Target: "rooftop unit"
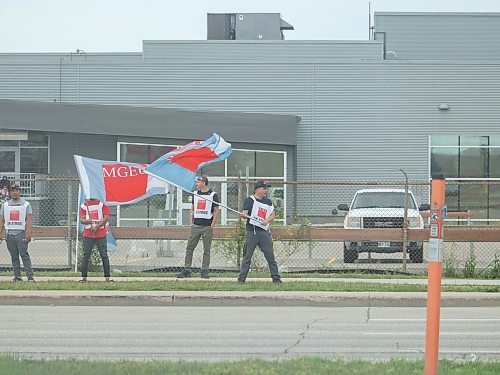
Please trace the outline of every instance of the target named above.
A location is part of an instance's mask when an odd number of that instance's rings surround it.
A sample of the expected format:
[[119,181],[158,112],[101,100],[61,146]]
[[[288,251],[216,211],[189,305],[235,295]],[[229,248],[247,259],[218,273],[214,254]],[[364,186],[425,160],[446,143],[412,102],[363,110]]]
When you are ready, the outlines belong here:
[[235,13],[221,14],[207,13],[207,40],[281,40],[285,39],[283,30],[294,30],[293,26],[282,19],[280,13]]

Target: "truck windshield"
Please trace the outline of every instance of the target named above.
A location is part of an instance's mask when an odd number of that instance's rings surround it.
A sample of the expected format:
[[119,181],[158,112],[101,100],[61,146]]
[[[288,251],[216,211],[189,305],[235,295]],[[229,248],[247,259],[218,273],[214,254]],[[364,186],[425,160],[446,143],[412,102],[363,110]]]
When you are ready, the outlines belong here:
[[[404,208],[404,192],[366,192],[364,193],[359,193],[357,194],[353,203],[351,209],[370,208]],[[414,200],[411,194],[408,194],[408,209],[416,209],[416,205]]]

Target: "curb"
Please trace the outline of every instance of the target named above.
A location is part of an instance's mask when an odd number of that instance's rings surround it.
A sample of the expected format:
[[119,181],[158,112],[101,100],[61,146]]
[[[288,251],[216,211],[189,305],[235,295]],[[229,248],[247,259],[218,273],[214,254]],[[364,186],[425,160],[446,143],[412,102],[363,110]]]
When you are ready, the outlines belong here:
[[[241,291],[235,292],[175,291],[59,291],[4,290],[0,292],[0,305],[29,305],[52,306],[320,306],[343,307],[425,307],[427,302],[427,294],[423,292],[405,292],[401,293],[379,292],[253,292]],[[443,292],[441,298],[441,307],[500,307],[500,293],[481,293]]]

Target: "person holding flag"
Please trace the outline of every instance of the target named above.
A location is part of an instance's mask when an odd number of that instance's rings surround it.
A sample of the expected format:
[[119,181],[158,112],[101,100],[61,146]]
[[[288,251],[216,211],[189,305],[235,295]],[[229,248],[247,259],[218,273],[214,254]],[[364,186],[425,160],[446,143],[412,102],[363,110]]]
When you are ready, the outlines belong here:
[[80,222],[84,225],[83,236],[83,248],[84,252],[81,271],[82,275],[80,282],[87,282],[88,265],[93,248],[97,247],[102,260],[105,282],[113,281],[110,277],[110,266],[107,248],[108,223],[110,216],[110,210],[109,206],[105,205],[98,199],[90,198],[85,201],[80,207]]
[[190,220],[191,230],[187,245],[186,251],[184,268],[181,272],[177,274],[177,278],[182,278],[191,277],[191,269],[193,253],[200,239],[203,238],[203,249],[204,249],[202,262],[201,277],[207,279],[209,278],[209,269],[211,245],[213,236],[213,229],[216,225],[219,213],[219,199],[217,193],[208,188],[208,178],[205,176],[197,176],[196,181],[197,190],[193,195],[193,203],[190,212]]
[[282,283],[274,253],[272,236],[269,230],[269,224],[274,220],[275,216],[274,207],[272,201],[267,197],[268,189],[271,185],[266,182],[261,180],[256,182],[253,195],[245,199],[241,216],[247,218],[246,229],[246,236],[243,251],[243,259],[238,280],[240,284],[245,283],[250,268],[251,260],[255,249],[258,245],[267,260],[273,283],[278,284]]

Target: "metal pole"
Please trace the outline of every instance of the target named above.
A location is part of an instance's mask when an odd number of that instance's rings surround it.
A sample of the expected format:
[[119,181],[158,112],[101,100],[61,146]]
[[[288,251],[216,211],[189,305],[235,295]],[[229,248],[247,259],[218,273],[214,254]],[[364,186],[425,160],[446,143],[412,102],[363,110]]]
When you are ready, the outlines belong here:
[[71,270],[72,266],[72,250],[73,246],[72,233],[72,222],[71,218],[72,206],[72,185],[68,183],[68,188],[67,221],[67,228],[68,250],[68,266]]
[[405,183],[404,202],[403,225],[403,229],[402,227],[403,233],[403,272],[407,272],[407,264],[408,242],[408,177],[406,172],[402,169],[399,170],[404,174],[405,178]]
[[440,315],[441,291],[443,256],[442,252],[443,244],[443,223],[445,196],[445,180],[443,176],[433,177],[431,192],[430,231],[429,241],[427,303],[426,324],[425,349],[424,362],[424,375],[438,375]]

